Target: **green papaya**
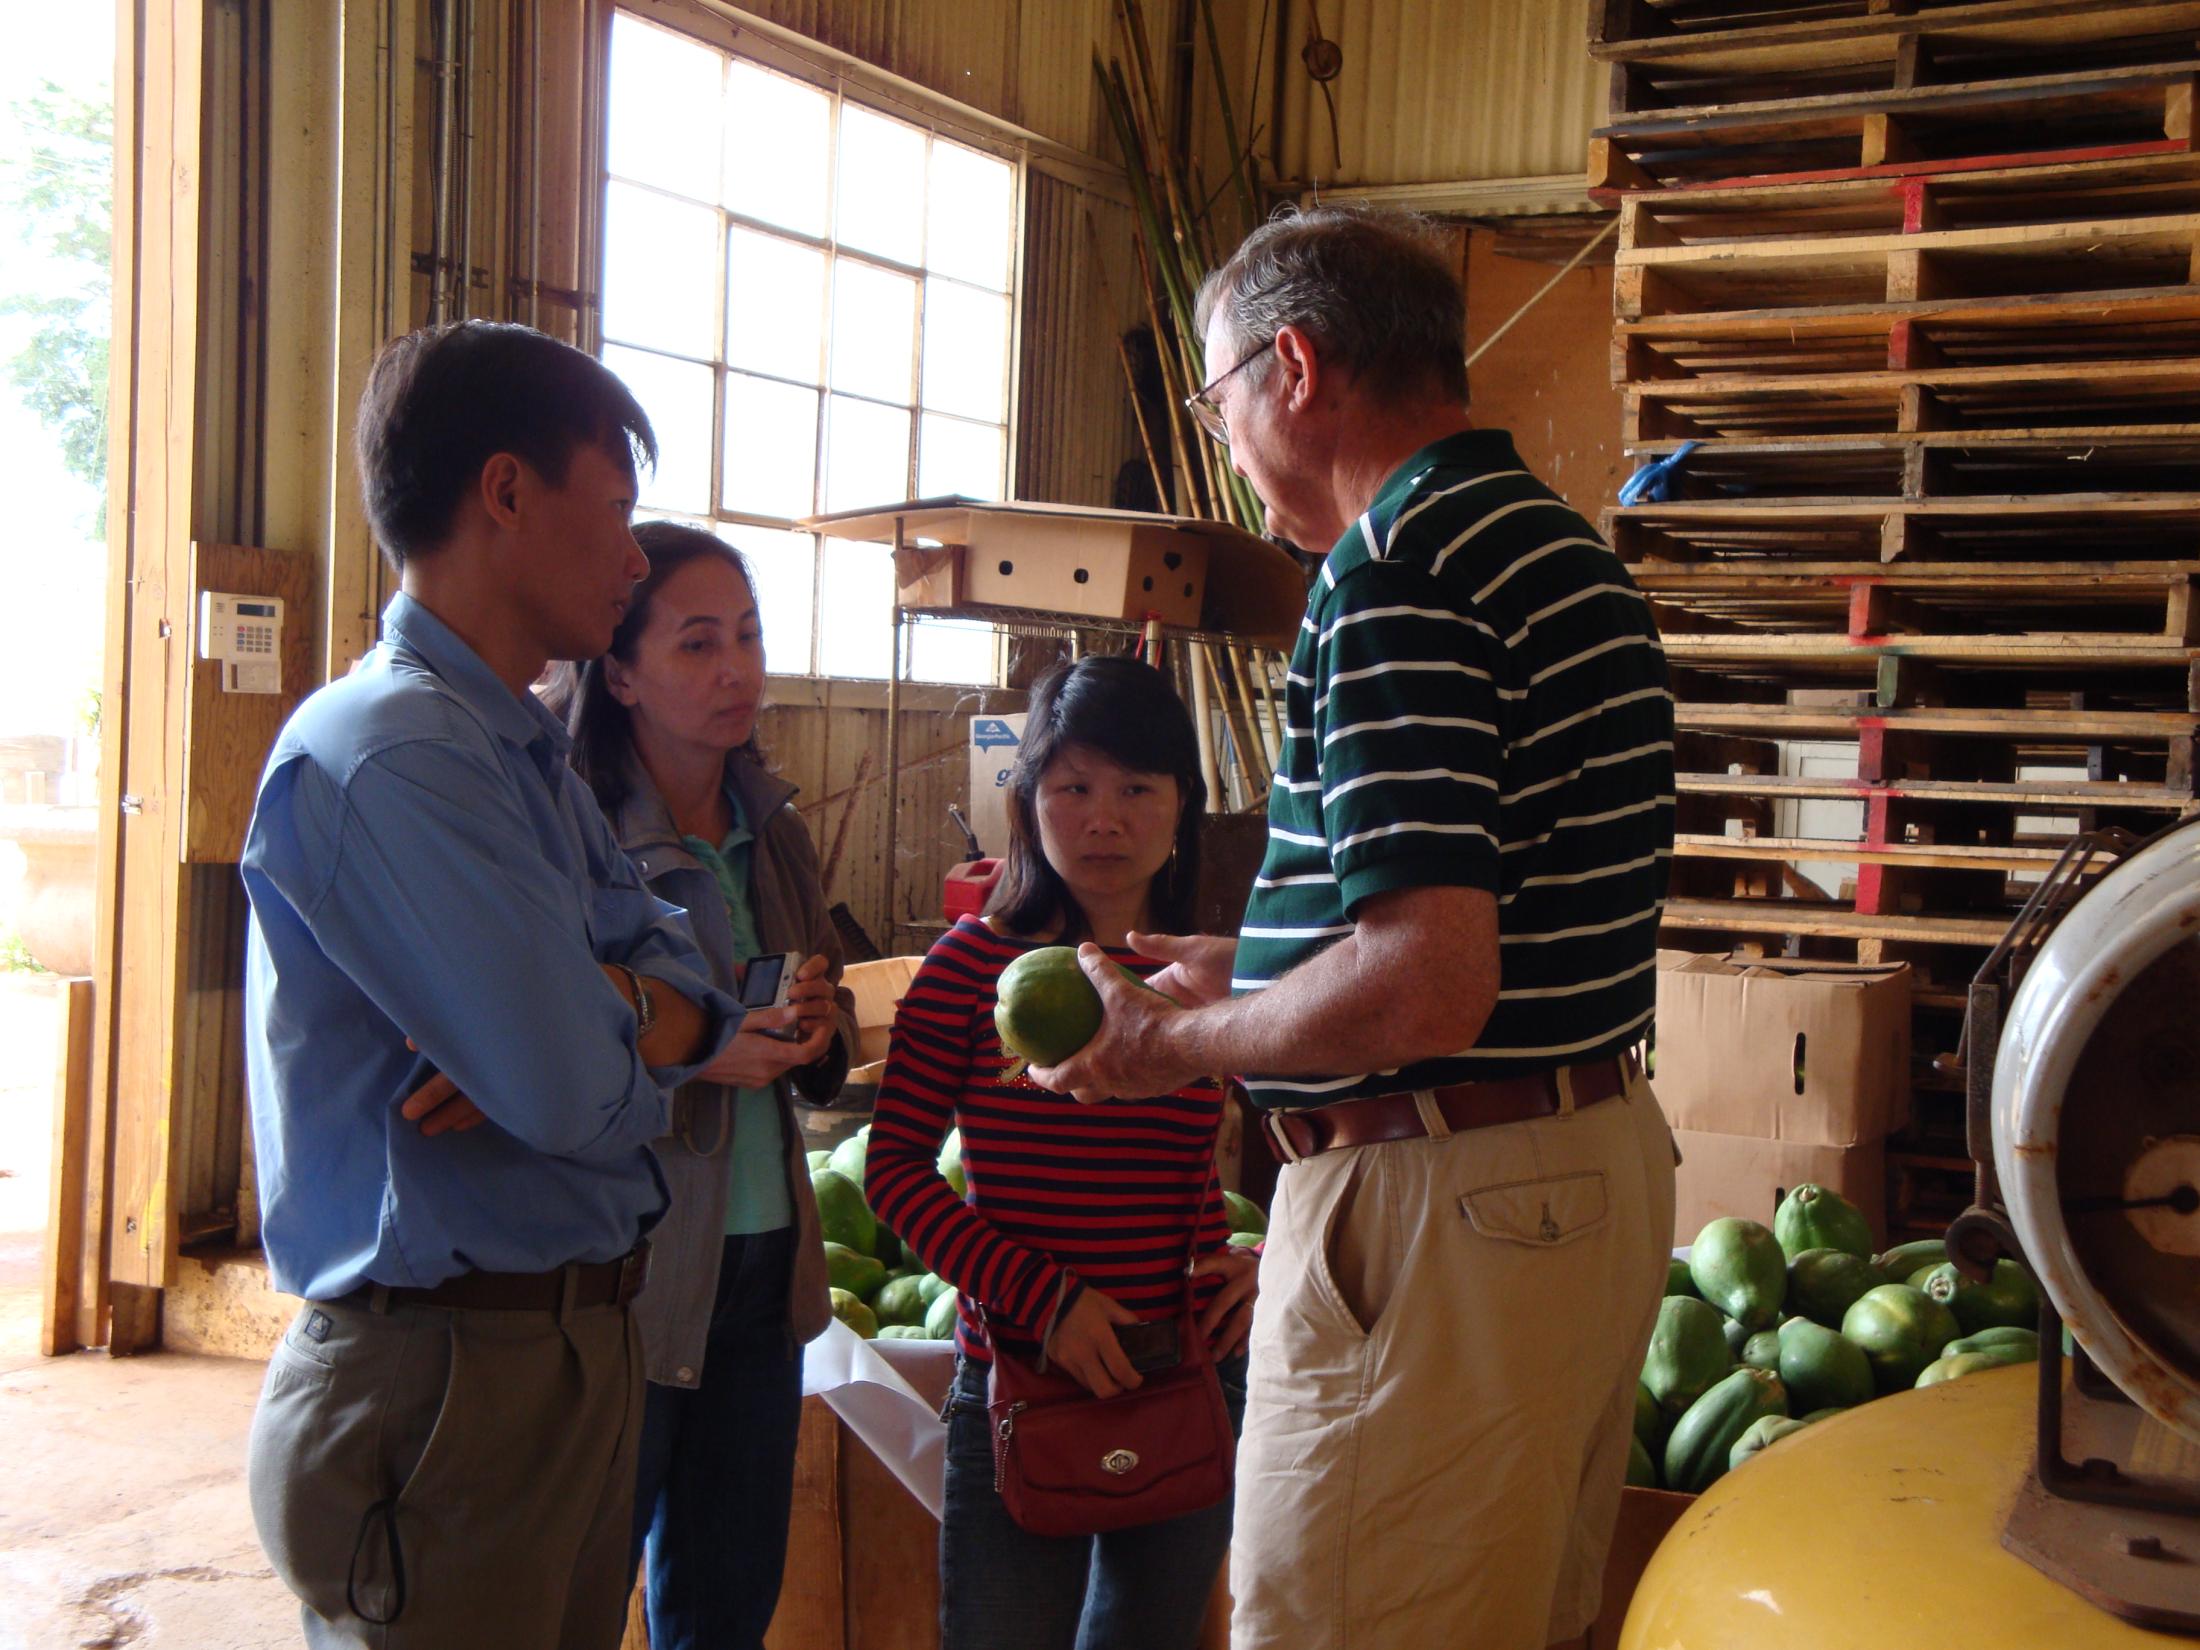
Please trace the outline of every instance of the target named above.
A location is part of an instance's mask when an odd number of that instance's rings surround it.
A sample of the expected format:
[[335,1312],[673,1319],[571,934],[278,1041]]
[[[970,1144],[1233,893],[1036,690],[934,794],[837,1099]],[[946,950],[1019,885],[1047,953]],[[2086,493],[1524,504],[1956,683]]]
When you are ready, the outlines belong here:
[[806,1157],[809,1172],[814,1173],[831,1166],[832,1153],[830,1150],[819,1149],[807,1152]]
[[1799,1318],[1792,1320],[1780,1329],[1778,1372],[1788,1390],[1793,1408],[1814,1412],[1827,1408],[1845,1408],[1868,1401],[1876,1394],[1872,1366],[1863,1348],[1813,1320]]
[[1665,1295],[1700,1298],[1690,1271],[1689,1262],[1678,1258],[1669,1260],[1669,1267]]
[[1634,1437],[1645,1446],[1662,1445],[1666,1418],[1649,1389],[1638,1381],[1635,1397]]
[[1777,1331],[1765,1330],[1751,1335],[1745,1345],[1740,1362],[1751,1368],[1777,1373],[1780,1360],[1780,1339]]
[[958,1321],[958,1295],[952,1288],[937,1295],[927,1309],[924,1326],[930,1339],[949,1340],[954,1338]]
[[882,1222],[876,1222],[873,1253],[890,1271],[904,1264],[906,1253],[904,1246],[898,1236]]
[[835,1169],[829,1168],[812,1173],[811,1181],[818,1208],[822,1236],[828,1243],[836,1242],[867,1256],[877,1243],[877,1222],[858,1185]]
[[1867,1290],[1890,1280],[1875,1264],[1847,1251],[1830,1248],[1813,1248],[1792,1257],[1788,1269],[1787,1303],[1803,1316],[1829,1329],[1836,1328],[1848,1307]]
[[1728,1469],[1728,1458],[1735,1444],[1753,1423],[1768,1416],[1778,1417],[1787,1415],[1786,1392],[1778,1377],[1765,1371],[1744,1367],[1732,1371],[1695,1402],[1677,1423],[1665,1446],[1662,1477],[1667,1488],[1685,1493],[1701,1493]]
[[1655,1466],[1641,1438],[1631,1437],[1625,1481],[1627,1485],[1645,1488],[1656,1488],[1658,1482]]
[[1947,1307],[1907,1285],[1888,1284],[1870,1290],[1845,1313],[1840,1334],[1861,1347],[1872,1365],[1875,1387],[1882,1394],[1909,1388],[1927,1365],[1939,1358],[1946,1344],[1957,1337],[1957,1325]]
[[920,1280],[920,1288],[927,1307],[941,1295],[952,1292],[953,1286],[936,1274],[926,1274]]
[[959,1198],[967,1198],[967,1173],[963,1158],[963,1143],[958,1126],[947,1134],[937,1160],[937,1170]]
[[1944,1263],[1948,1260],[1945,1239],[1936,1238],[1914,1241],[1897,1246],[1876,1257],[1876,1263],[1890,1282],[1905,1282],[1914,1272]]
[[1662,1301],[1641,1374],[1641,1381],[1666,1416],[1679,1417],[1732,1367],[1717,1311],[1705,1302],[1691,1297],[1671,1296]]
[[1983,1283],[1972,1282],[1952,1262],[1933,1268],[1920,1288],[1952,1311],[1962,1332],[1966,1335],[1997,1327],[2026,1327],[2037,1323],[2039,1306],[2037,1291],[2029,1273],[2017,1262],[2005,1258],[1996,1261],[1990,1280]]
[[1225,1241],[1228,1248],[1251,1249],[1261,1246],[1265,1241],[1265,1234],[1246,1231],[1231,1231]]
[[1753,1422],[1729,1450],[1728,1469],[1733,1471],[1756,1454],[1785,1437],[1804,1428],[1806,1421],[1780,1416],[1764,1416]]
[[827,1241],[823,1245],[828,1267],[828,1287],[844,1290],[862,1301],[878,1293],[887,1280],[886,1267],[876,1259],[839,1242]]
[[1753,1331],[1738,1320],[1730,1317],[1722,1319],[1722,1332],[1732,1362],[1740,1362]]
[[1231,1233],[1265,1234],[1268,1227],[1267,1217],[1257,1204],[1235,1192],[1225,1189],[1222,1193],[1226,1223]]
[[1975,1352],[1953,1356],[1944,1356],[1927,1365],[1919,1374],[1914,1384],[1920,1389],[1984,1370],[2005,1367],[2013,1363],[2032,1361],[2021,1356],[2003,1357],[1991,1352]]
[[864,1189],[870,1124],[865,1124],[853,1135],[839,1143],[830,1154],[829,1166],[855,1184],[859,1190]]
[[2027,1361],[2037,1358],[2039,1341],[2036,1330],[2022,1327],[1994,1327],[1951,1341],[1942,1351],[1943,1358],[1973,1352],[1995,1350],[2005,1346],[2022,1347],[2028,1355]]
[[887,1324],[880,1327],[876,1338],[882,1340],[930,1340],[929,1334],[922,1325]]
[[1753,1331],[1773,1327],[1785,1297],[1787,1258],[1771,1231],[1757,1222],[1735,1217],[1721,1217],[1704,1226],[1691,1248],[1690,1272],[1701,1297]]
[[1828,1406],[1810,1412],[1799,1418],[1806,1424],[1813,1424],[1846,1412],[1846,1406]]
[[920,1280],[914,1276],[888,1277],[870,1302],[882,1326],[921,1326],[928,1303],[923,1298]]
[[1833,1190],[1814,1183],[1804,1183],[1791,1189],[1781,1200],[1775,1212],[1773,1231],[1788,1261],[1811,1249],[1831,1248],[1868,1260],[1875,1245],[1869,1222],[1860,1209]]

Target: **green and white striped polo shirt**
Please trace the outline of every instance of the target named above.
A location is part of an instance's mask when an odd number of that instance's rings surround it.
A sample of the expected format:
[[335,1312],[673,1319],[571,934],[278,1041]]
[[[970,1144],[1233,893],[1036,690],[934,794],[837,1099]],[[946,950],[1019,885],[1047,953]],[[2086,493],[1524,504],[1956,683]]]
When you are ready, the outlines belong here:
[[1673,705],[1651,614],[1620,563],[1576,512],[1524,469],[1506,432],[1472,429],[1434,443],[1406,461],[1328,556],[1315,582],[1289,670],[1287,740],[1271,797],[1269,845],[1240,933],[1234,989],[1259,990],[1348,932],[1358,903],[1382,891],[1433,885],[1482,887],[1500,900],[1500,1000],[1474,1048],[1399,1069],[1307,1080],[1246,1079],[1257,1105],[1292,1107],[1541,1070],[1617,1053],[1643,1036],[1654,1016],[1657,915],[1667,889],[1673,828]]

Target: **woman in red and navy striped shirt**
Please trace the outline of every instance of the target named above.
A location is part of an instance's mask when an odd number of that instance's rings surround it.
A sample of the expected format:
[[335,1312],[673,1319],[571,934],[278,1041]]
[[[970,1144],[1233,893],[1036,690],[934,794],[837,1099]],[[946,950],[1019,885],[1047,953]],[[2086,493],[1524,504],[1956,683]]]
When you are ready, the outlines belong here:
[[[1160,1523],[1091,1538],[1033,1537],[1010,1521],[995,1490],[985,1382],[992,1353],[972,1302],[1011,1352],[1047,1358],[1103,1398],[1139,1383],[1114,1326],[1176,1316],[1189,1278],[1234,1418],[1243,1411],[1243,1360],[1258,1262],[1229,1248],[1212,1165],[1220,1088],[1204,1081],[1164,1097],[1086,1106],[1015,1080],[993,1021],[997,980],[1008,963],[1038,946],[1093,941],[1141,976],[1161,966],[1134,949],[1140,934],[1187,931],[1205,799],[1191,719],[1162,675],[1128,658],[1090,657],[1052,672],[1036,686],[1011,784],[1009,856],[985,920],[964,919],[933,947],[899,1006],[871,1133],[865,1186],[878,1216],[961,1294],[958,1371],[952,1399],[942,1539],[942,1642],[959,1650],[1190,1650],[1230,1534],[1230,1503]],[[959,1122],[969,1196],[959,1199],[935,1167],[944,1136]]]

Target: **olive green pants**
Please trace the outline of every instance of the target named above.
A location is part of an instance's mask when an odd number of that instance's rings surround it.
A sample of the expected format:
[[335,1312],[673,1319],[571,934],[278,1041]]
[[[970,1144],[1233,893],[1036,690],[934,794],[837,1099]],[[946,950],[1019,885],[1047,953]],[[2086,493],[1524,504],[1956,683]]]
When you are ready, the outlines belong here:
[[1632,1431],[1634,1388],[1667,1274],[1675,1210],[1672,1139],[1647,1084],[1635,1079],[1622,1097],[1520,1124],[1330,1152],[1286,1167],[1274,1202],[1252,1338],[1249,1397],[1239,1459],[1231,1571],[1234,1650],[1382,1650],[1470,1644],[1478,1650],[1533,1650],[1578,1635],[1596,1616]]
[[306,1644],[400,1650],[617,1650],[633,1580],[629,1542],[644,1389],[639,1334],[625,1305],[527,1313],[400,1306],[390,1311],[308,1301],[273,1354],[251,1432],[248,1477],[255,1526],[279,1576],[301,1600]]

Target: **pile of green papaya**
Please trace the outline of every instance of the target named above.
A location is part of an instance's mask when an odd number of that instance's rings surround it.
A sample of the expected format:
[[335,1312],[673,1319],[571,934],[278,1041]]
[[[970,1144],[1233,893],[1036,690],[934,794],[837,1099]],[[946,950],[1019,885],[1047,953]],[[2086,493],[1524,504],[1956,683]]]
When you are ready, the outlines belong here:
[[[870,1124],[866,1125],[828,1152],[820,1149],[807,1154],[812,1186],[818,1204],[833,1315],[865,1339],[952,1339],[956,1324],[956,1293],[949,1283],[926,1269],[869,1207],[864,1191]],[[966,1191],[959,1130],[949,1134],[939,1157],[940,1172],[960,1196]]]
[[[868,1207],[865,1178],[870,1124],[829,1151],[815,1150],[807,1158],[818,1207],[834,1316],[866,1339],[953,1339],[957,1322],[956,1291],[946,1280],[931,1272]],[[1266,1230],[1266,1218],[1257,1205],[1233,1192],[1223,1192],[1232,1245],[1257,1244]],[[949,1132],[938,1159],[939,1172],[959,1197],[968,1195],[960,1131]]]
[[1674,1259],[1636,1394],[1628,1483],[1696,1494],[1773,1443],[1823,1418],[1897,1390],[1928,1386],[1988,1368],[2037,1360],[2038,1293],[2022,1265],[2002,1259],[1986,1283],[1971,1282],[1951,1263],[1941,1238],[1908,1243],[1876,1255],[1870,1224],[1856,1207],[1828,1188],[1804,1183],[1781,1199],[1771,1229],[1743,1218],[1716,1218],[1697,1234],[1686,1261]]

